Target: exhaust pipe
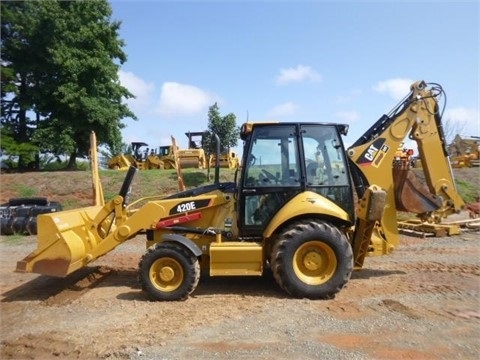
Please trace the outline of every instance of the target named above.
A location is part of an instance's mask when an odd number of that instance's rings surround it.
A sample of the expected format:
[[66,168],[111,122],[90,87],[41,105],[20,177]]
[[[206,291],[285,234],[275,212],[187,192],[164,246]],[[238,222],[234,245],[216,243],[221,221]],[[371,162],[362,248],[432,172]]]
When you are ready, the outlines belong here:
[[216,153],[215,170],[215,174],[214,183],[217,184],[220,182],[219,179],[220,161],[220,141],[219,137],[215,132],[214,136],[216,141]]

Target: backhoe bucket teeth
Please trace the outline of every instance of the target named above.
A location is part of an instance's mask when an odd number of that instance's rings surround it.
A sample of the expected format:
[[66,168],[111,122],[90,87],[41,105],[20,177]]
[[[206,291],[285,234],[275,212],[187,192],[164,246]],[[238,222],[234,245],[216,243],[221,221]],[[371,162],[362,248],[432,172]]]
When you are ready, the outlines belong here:
[[395,193],[396,209],[399,211],[412,212],[410,213],[420,214],[432,212],[438,209],[442,206],[442,199],[439,197],[431,193],[427,186],[419,181],[415,174],[407,168],[403,166],[394,166],[393,170],[394,188]]
[[93,258],[89,254],[98,246],[97,239],[89,229],[94,225],[93,219],[100,213],[103,208],[102,206],[92,206],[87,208],[64,211],[56,213],[39,215],[37,218],[38,224],[38,240],[37,249],[22,260],[17,263],[16,272],[30,272],[59,277],[64,277],[73,272],[85,266]]

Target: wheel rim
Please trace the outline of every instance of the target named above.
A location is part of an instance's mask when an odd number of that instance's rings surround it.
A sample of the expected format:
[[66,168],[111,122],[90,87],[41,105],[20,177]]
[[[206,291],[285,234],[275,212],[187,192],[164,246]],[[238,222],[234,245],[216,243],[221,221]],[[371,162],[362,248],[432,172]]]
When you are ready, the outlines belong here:
[[155,261],[150,267],[149,276],[151,283],[158,289],[165,292],[169,292],[174,291],[180,287],[182,283],[184,278],[184,274],[183,269],[180,263],[176,260],[172,258],[160,258]]
[[311,285],[319,285],[325,283],[331,279],[335,273],[337,266],[337,260],[334,252],[330,246],[320,241],[311,241],[301,245],[296,251],[293,258],[293,268],[296,275],[302,282]]

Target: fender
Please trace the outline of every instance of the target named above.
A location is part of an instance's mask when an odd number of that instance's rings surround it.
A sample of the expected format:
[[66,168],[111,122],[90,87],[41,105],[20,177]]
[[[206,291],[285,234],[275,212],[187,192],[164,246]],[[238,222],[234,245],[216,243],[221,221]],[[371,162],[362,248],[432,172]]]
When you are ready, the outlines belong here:
[[285,222],[296,217],[308,214],[311,215],[325,215],[340,219],[351,224],[352,220],[346,211],[328,199],[312,191],[306,191],[299,194],[285,204],[275,215],[268,224],[263,233],[264,238],[267,238],[271,236],[277,228]]
[[178,243],[184,246],[190,251],[197,257],[201,256],[202,252],[200,248],[191,240],[186,237],[176,234],[166,234],[162,236],[162,241],[165,242],[173,242]]

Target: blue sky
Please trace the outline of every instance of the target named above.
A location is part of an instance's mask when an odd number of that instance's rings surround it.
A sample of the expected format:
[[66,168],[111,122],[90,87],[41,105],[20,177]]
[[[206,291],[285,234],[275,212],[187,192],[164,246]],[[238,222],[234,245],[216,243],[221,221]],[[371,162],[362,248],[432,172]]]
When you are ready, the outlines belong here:
[[217,102],[222,115],[235,113],[238,126],[248,119],[252,121],[312,121],[348,123],[351,129],[344,141],[350,145],[383,114],[388,112],[408,93],[411,82],[422,80],[441,84],[447,95],[447,104],[444,116],[451,128],[460,130],[462,134],[480,136],[479,103],[479,3],[475,1],[374,1],[366,2],[344,1],[329,2],[325,1],[154,1],[112,0],[113,20],[121,21],[120,36],[124,41],[128,61],[121,67],[120,80],[137,98],[127,102],[140,120],[125,119],[127,127],[123,130],[124,142],[145,141],[152,147],[169,144],[172,134],[182,148],[188,144],[184,132],[206,130],[208,123],[208,107]]

